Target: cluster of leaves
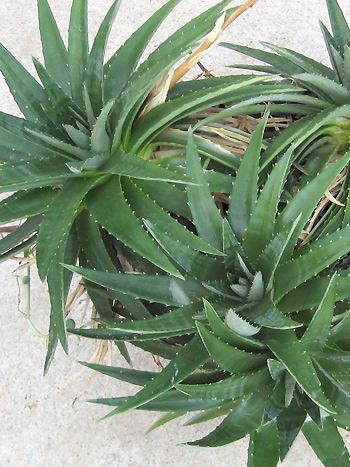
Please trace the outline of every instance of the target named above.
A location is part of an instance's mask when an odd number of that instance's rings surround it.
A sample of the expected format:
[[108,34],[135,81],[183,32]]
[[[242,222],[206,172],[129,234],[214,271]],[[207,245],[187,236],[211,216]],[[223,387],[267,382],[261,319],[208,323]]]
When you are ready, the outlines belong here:
[[[294,167],[300,171],[300,186],[303,186],[313,179],[335,155],[348,150],[350,137],[349,130],[350,107],[349,102],[349,84],[347,80],[350,42],[350,29],[337,0],[326,0],[332,32],[332,34],[322,22],[321,26],[330,60],[331,68],[297,52],[271,44],[263,43],[271,52],[223,42],[222,46],[239,52],[268,65],[237,65],[233,67],[244,68],[268,75],[277,75],[284,79],[276,81],[293,84],[299,89],[301,85],[307,93],[269,95],[273,114],[294,115],[294,120],[287,129],[274,136],[262,158],[262,167],[268,173],[275,158],[283,155],[293,141],[294,147]],[[309,239],[335,231],[343,225],[349,214],[349,176],[346,169],[340,178],[342,181],[332,193],[331,201],[319,211],[323,214],[316,219],[307,235]],[[264,101],[258,95],[250,99],[226,108],[219,114],[212,116],[197,124],[198,129],[207,124],[216,122],[223,118],[237,115],[241,110],[250,114],[258,114],[263,109]]]
[[330,60],[331,67],[325,65],[300,53],[265,42],[261,43],[271,51],[267,52],[257,49],[229,43],[221,43],[223,47],[236,51],[265,63],[265,65],[252,65],[245,64],[233,66],[237,68],[242,68],[269,74],[278,75],[291,80],[308,89],[310,93],[317,96],[329,105],[344,105],[350,103],[350,84],[348,71],[350,66],[350,29],[337,0],[326,0],[333,35],[321,21],[320,25]]
[[303,229],[326,189],[349,162],[350,152],[325,166],[319,175],[292,197],[288,190],[288,179],[292,176],[293,146],[276,163],[258,195],[259,179],[262,175],[260,157],[267,117],[267,113],[253,135],[234,181],[227,215],[221,216],[206,182],[193,134],[189,133],[186,164],[188,177],[196,181],[197,185],[187,185],[187,193],[193,221],[198,237],[218,251],[204,253],[183,243],[174,232],[162,229],[147,219],[143,219],[147,228],[169,259],[173,261],[183,278],[165,275],[109,273],[107,267],[98,271],[66,265],[68,270],[78,273],[89,282],[104,287],[100,292],[107,299],[117,299],[121,292],[134,300],[134,308],[128,304],[117,311],[124,319],[106,320],[101,317],[98,329],[74,329],[71,333],[90,338],[130,342],[171,360],[159,374],[88,364],[91,368],[118,379],[144,386],[135,396],[104,399],[95,401],[115,408],[108,416],[124,413],[129,409],[159,410],[168,412],[156,426],[193,411],[202,411],[190,420],[190,424],[201,423],[224,415],[223,420],[215,430],[200,440],[188,444],[199,446],[221,446],[250,435],[249,465],[261,465],[262,460],[270,467],[285,457],[298,433],[302,430],[317,454],[326,465],[349,465],[350,459],[338,430],[349,427],[349,356],[346,335],[349,331],[350,274],[348,270],[337,270],[337,261],[350,253],[348,238],[350,226],[345,223],[337,232],[320,236],[308,245],[300,246],[298,240]]
[[[39,22],[45,65],[35,59],[34,64],[41,84],[1,45],[0,50],[0,69],[22,114],[23,119],[0,112],[0,192],[13,194],[0,203],[0,223],[4,224],[25,219],[24,223],[13,233],[0,242],[1,260],[35,247],[38,270],[42,281],[47,278],[52,305],[47,370],[58,342],[67,350],[66,322],[64,308],[72,276],[61,268],[62,262],[87,264],[92,267],[100,266],[93,250],[95,241],[106,242],[113,269],[117,263],[113,243],[119,242],[156,268],[177,275],[174,265],[145,231],[141,220],[145,215],[166,229],[178,232],[189,245],[206,250],[201,241],[176,223],[167,213],[189,217],[184,184],[190,181],[181,171],[168,167],[166,162],[153,159],[153,148],[161,142],[181,148],[186,145],[185,132],[179,129],[174,132],[165,131],[192,114],[216,105],[237,101],[255,92],[295,92],[292,86],[269,85],[262,77],[239,76],[198,83],[191,81],[174,87],[166,102],[142,115],[150,93],[179,60],[189,52],[211,31],[230,0],[223,0],[173,34],[140,65],[140,58],[158,27],[181,0],[170,0],[131,36],[106,64],[104,58],[108,37],[121,2],[115,1],[103,21],[90,49],[88,38],[88,0],[73,0],[67,49],[64,43],[47,0],[38,0]],[[238,166],[240,157],[203,138],[198,138],[199,150],[210,159],[232,169]],[[212,183],[227,184],[227,178],[214,177],[208,172],[207,177]]]
[[[350,465],[350,458],[338,429],[350,427],[349,330],[350,272],[347,268],[350,226],[347,123],[350,116],[349,89],[347,81],[350,33],[336,0],[327,0],[334,37],[323,27],[333,69],[286,49],[271,46],[274,54],[236,46],[228,46],[270,64],[252,68],[267,75],[239,75],[178,83],[168,93],[165,101],[149,109],[149,97],[179,61],[212,30],[231,0],[223,0],[173,34],[140,65],[141,56],[157,28],[181,0],[169,0],[105,63],[104,57],[108,37],[121,2],[114,1],[89,49],[87,0],[73,0],[67,48],[64,44],[47,0],[38,0],[39,19],[45,65],[33,60],[41,84],[25,70],[4,47],[0,46],[0,69],[24,118],[0,113],[0,193],[14,193],[0,203],[0,224],[26,219],[15,231],[0,241],[0,260],[34,248],[40,277],[47,280],[52,304],[47,369],[59,340],[67,351],[65,304],[74,272],[80,274],[98,314],[98,326],[69,329],[71,333],[89,338],[114,341],[128,361],[127,342],[170,361],[160,373],[86,364],[99,372],[143,387],[136,395],[94,401],[113,407],[111,416],[134,408],[167,412],[154,427],[191,412],[198,412],[187,424],[196,424],[220,417],[225,418],[212,433],[190,445],[221,446],[250,435],[249,465],[273,467],[284,458],[301,430],[325,466]],[[267,102],[272,102],[253,135],[243,159],[204,137],[208,128],[216,130],[226,117],[264,113]],[[291,126],[275,135],[265,131],[270,113],[295,116]],[[327,190],[341,177],[342,182],[335,203],[312,221]],[[156,158],[154,149],[162,145],[174,148],[175,156]],[[204,118],[197,116],[202,111],[221,104],[223,109]],[[287,81],[274,80],[270,75],[281,74]],[[125,263],[132,273],[125,274]]]
[[[301,96],[296,109],[293,108],[294,100],[290,101],[287,95],[283,106],[277,106],[275,110],[305,116],[292,125],[287,135],[298,137],[315,122],[312,133],[308,133],[303,140],[309,146],[317,140],[317,146],[311,149],[316,150],[326,144],[347,148],[349,144],[349,124],[350,84],[349,78],[350,54],[350,29],[337,0],[326,0],[331,26],[332,34],[321,21],[320,24],[330,61],[330,67],[304,55],[287,48],[283,48],[270,43],[261,42],[270,52],[231,43],[222,43],[221,46],[241,53],[264,63],[264,65],[255,64],[251,65],[246,64],[236,65],[232,68],[243,68],[266,74],[278,75],[308,90],[307,95]],[[317,103],[310,101],[309,97],[315,98]],[[315,113],[321,114],[314,119]]]

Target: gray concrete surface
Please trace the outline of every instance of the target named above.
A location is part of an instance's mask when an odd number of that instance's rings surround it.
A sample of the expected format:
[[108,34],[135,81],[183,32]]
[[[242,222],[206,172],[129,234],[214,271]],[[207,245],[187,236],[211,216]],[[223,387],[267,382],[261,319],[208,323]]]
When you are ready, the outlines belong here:
[[[202,429],[178,428],[176,422],[146,436],[143,434],[158,415],[141,412],[135,412],[104,422],[97,423],[98,418],[105,413],[103,409],[83,402],[90,397],[128,394],[130,388],[101,377],[90,382],[88,372],[76,380],[68,379],[80,369],[74,360],[90,358],[95,349],[93,345],[72,338],[70,358],[59,352],[48,376],[42,377],[42,366],[45,353],[45,343],[32,330],[22,314],[24,303],[23,292],[18,305],[19,290],[16,279],[16,264],[12,262],[0,265],[1,338],[0,342],[0,466],[23,467],[101,467],[110,466],[155,467],[188,465],[195,467],[244,467],[246,460],[247,440],[218,450],[199,450],[176,446],[183,441],[196,438],[206,431]],[[225,39],[239,42],[246,45],[255,45],[261,40],[276,42],[283,46],[288,46],[326,61],[326,55],[318,28],[318,18],[327,19],[324,0],[260,0],[256,7],[237,22],[226,35]],[[35,0],[1,0],[0,5],[0,40],[31,70],[31,55],[40,56],[41,52],[38,38]],[[154,10],[164,4],[165,0],[124,0],[118,19],[112,33],[109,49],[109,54]],[[152,47],[191,16],[214,4],[215,0],[184,0],[154,39]],[[45,289],[36,278],[33,283],[32,302],[33,319],[40,329],[46,330],[49,307]],[[305,440],[301,436],[284,463],[284,467],[318,467],[320,463],[308,448]],[[225,65],[241,61],[241,57],[217,49],[204,62],[217,73],[225,73]],[[90,0],[91,31],[93,34],[111,0]],[[61,28],[67,27],[70,0],[51,0]],[[4,83],[0,80],[0,108],[5,111],[17,112]],[[135,368],[155,368],[149,356],[134,351]],[[346,0],[340,0],[341,4],[350,19],[350,3]],[[114,356],[113,363],[122,364],[121,358]],[[85,389],[83,393],[74,404],[75,398]]]

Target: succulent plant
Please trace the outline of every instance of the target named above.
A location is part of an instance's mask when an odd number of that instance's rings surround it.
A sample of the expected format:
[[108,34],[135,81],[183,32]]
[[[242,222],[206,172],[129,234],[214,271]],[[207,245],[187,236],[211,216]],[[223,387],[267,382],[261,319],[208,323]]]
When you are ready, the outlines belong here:
[[[141,64],[141,56],[154,33],[180,0],[169,0],[105,63],[105,47],[121,0],[112,4],[90,50],[88,42],[87,0],[73,0],[67,48],[63,42],[47,0],[38,0],[39,21],[45,65],[33,60],[41,84],[1,45],[0,69],[24,118],[0,113],[0,193],[15,193],[0,202],[0,224],[26,220],[0,241],[0,261],[20,252],[35,253],[40,279],[47,279],[51,302],[49,345],[45,366],[47,371],[59,340],[67,351],[67,329],[71,334],[115,343],[128,362],[128,343],[169,361],[159,373],[87,363],[95,371],[143,387],[135,396],[94,400],[113,409],[107,417],[135,409],[167,412],[152,429],[193,411],[189,424],[198,424],[221,417],[215,430],[203,438],[187,444],[199,446],[222,446],[250,435],[248,466],[273,467],[284,458],[301,430],[325,466],[350,465],[350,459],[339,429],[350,430],[349,317],[350,289],[349,252],[350,215],[348,163],[350,101],[346,71],[349,59],[349,29],[336,0],[327,0],[334,36],[322,25],[333,69],[287,49],[271,46],[272,54],[238,46],[228,46],[271,65],[249,67],[266,75],[238,75],[178,82],[219,38],[222,30],[257,0],[249,0],[240,7],[225,11],[231,0],[223,0],[173,34]],[[77,329],[73,320],[66,321],[66,302],[74,272],[79,274],[97,313],[94,321]],[[228,124],[227,118],[255,114],[260,122],[252,135]],[[287,116],[289,125],[283,132],[268,128],[269,114]],[[241,149],[248,144],[244,156],[217,143],[216,135],[224,135]],[[175,65],[190,52],[182,66]]]
[[[102,23],[91,48],[88,43],[88,0],[74,0],[72,5],[67,49],[64,44],[47,0],[38,0],[39,22],[45,66],[34,58],[34,63],[41,84],[18,62],[4,46],[0,46],[0,69],[24,118],[0,113],[0,193],[13,193],[0,203],[0,224],[26,219],[24,223],[0,242],[1,261],[21,251],[31,252],[35,249],[39,274],[42,281],[47,278],[52,308],[46,370],[49,365],[58,342],[67,350],[67,341],[64,309],[72,275],[64,271],[60,264],[88,261],[90,266],[95,266],[94,243],[105,241],[112,264],[117,264],[116,251],[110,245],[116,239],[154,268],[176,274],[174,265],[145,231],[142,220],[145,216],[171,230],[175,229],[188,245],[206,251],[203,241],[192,235],[169,215],[190,216],[183,185],[190,180],[174,164],[170,166],[171,157],[155,157],[155,149],[161,144],[171,146],[181,160],[188,124],[185,118],[210,107],[240,100],[250,93],[295,92],[292,86],[268,85],[263,77],[239,76],[175,84],[184,71],[174,66],[207,36],[215,40],[217,33],[246,7],[225,11],[231,0],[223,0],[173,34],[140,64],[141,57],[147,45],[162,22],[181,1],[169,0],[104,63],[105,50],[109,34],[120,5],[120,0],[114,2]],[[224,149],[198,133],[197,140],[200,152],[216,164],[232,168],[238,168],[240,156]],[[220,178],[220,173],[213,178],[209,171],[206,176],[214,183],[227,183],[227,177]]]
[[270,51],[268,52],[257,49],[229,43],[221,43],[222,46],[236,51],[265,63],[267,65],[235,65],[235,67],[248,69],[265,73],[282,76],[287,79],[291,79],[309,90],[311,94],[317,95],[320,99],[332,105],[344,105],[350,103],[350,83],[347,71],[350,63],[350,29],[337,0],[326,0],[332,30],[332,34],[324,24],[320,22],[321,29],[331,64],[331,68],[313,59],[289,49],[280,47],[271,43],[261,42]]
[[[275,111],[295,114],[303,117],[292,125],[288,133],[289,138],[292,134],[296,137],[305,133],[303,143],[318,150],[323,144],[341,147],[347,149],[349,145],[349,120],[350,84],[347,70],[349,66],[350,54],[350,29],[337,0],[326,0],[331,26],[332,34],[321,21],[320,24],[330,61],[331,67],[323,64],[298,52],[269,43],[261,42],[270,52],[235,44],[227,43],[220,44],[224,47],[241,53],[264,63],[264,65],[248,64],[234,65],[233,68],[243,68],[267,74],[277,75],[306,89],[308,94],[299,97],[297,105],[286,96],[282,105],[275,105]],[[310,100],[310,96],[316,100]]]
[[[239,68],[245,68],[266,74],[278,75],[276,81],[280,83],[288,82],[305,89],[306,93],[270,96],[271,109],[275,115],[292,115],[291,122],[286,130],[270,136],[270,143],[262,157],[262,168],[268,173],[275,160],[279,158],[292,142],[295,148],[293,159],[294,165],[301,175],[301,186],[312,180],[335,154],[341,155],[349,149],[350,142],[349,123],[350,114],[349,97],[349,84],[346,77],[346,69],[349,58],[350,30],[346,20],[337,0],[326,0],[333,36],[321,22],[322,30],[330,58],[331,68],[297,52],[271,44],[262,43],[271,50],[267,52],[235,44],[221,43],[224,47],[237,51],[267,64],[268,65],[238,65]],[[349,185],[348,169],[347,167],[326,193],[319,205],[315,216],[307,229],[307,237],[311,239],[323,234],[333,232],[342,225],[343,218],[348,209]],[[198,123],[197,128],[203,125],[212,124],[217,120],[235,115],[241,111],[251,114],[259,114],[264,104],[263,98],[256,96],[247,101],[229,106],[220,113],[209,117]]]
[[[293,145],[277,162],[265,182],[261,184],[261,152],[268,113],[266,113],[253,135],[236,176],[229,202],[218,207],[207,184],[192,132],[189,130],[186,162],[187,176],[199,184],[186,186],[193,221],[192,228],[201,240],[218,251],[205,253],[186,244],[173,231],[164,229],[145,217],[145,226],[183,277],[161,273],[154,275],[134,270],[127,274],[110,271],[105,246],[99,245],[100,269],[95,270],[67,265],[67,270],[80,274],[89,284],[103,287],[98,293],[106,299],[115,300],[115,319],[99,317],[97,327],[72,329],[71,333],[89,338],[131,343],[170,361],[160,373],[91,364],[86,366],[110,376],[143,387],[135,396],[94,400],[114,408],[108,417],[134,409],[167,411],[155,427],[191,412],[199,412],[187,423],[194,424],[225,416],[215,430],[203,438],[187,444],[205,447],[226,445],[250,434],[249,466],[273,466],[285,457],[298,433],[302,431],[325,466],[349,465],[350,458],[337,428],[349,428],[349,346],[346,336],[348,331],[350,288],[349,269],[340,261],[350,253],[348,238],[350,228],[346,220],[341,229],[303,245],[300,237],[319,201],[333,181],[349,162],[350,152],[329,162],[314,179],[295,194],[288,191],[288,180],[296,172],[292,169]],[[119,300],[121,293],[133,300],[125,303]]]

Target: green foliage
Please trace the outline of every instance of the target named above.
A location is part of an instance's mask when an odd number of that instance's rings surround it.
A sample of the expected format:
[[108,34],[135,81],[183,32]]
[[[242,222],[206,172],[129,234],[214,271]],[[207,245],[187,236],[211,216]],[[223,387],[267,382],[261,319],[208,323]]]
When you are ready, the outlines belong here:
[[[298,101],[298,110],[295,114],[296,118],[287,130],[276,136],[273,142],[263,155],[264,165],[268,166],[274,158],[280,156],[292,141],[296,138],[298,142],[294,157],[309,177],[305,177],[309,182],[319,170],[324,161],[332,151],[347,151],[349,146],[350,125],[349,120],[350,88],[349,72],[350,68],[350,28],[337,0],[326,0],[332,32],[321,22],[320,24],[329,58],[331,67],[320,63],[295,51],[265,42],[261,43],[268,51],[258,49],[230,43],[222,43],[221,46],[252,58],[264,64],[262,65],[236,65],[232,67],[247,69],[269,75],[278,75],[284,78],[285,83],[292,83],[296,86],[304,88],[307,92],[302,95],[297,95]],[[275,102],[271,106],[274,112],[284,115],[294,113],[295,95],[290,91],[287,95],[272,95],[270,101]],[[243,102],[244,110],[251,113],[259,113],[261,100],[258,96],[251,100],[251,105],[246,107],[249,101]],[[238,107],[234,105],[230,108],[226,108],[218,115],[211,117],[211,121],[218,120],[224,116],[235,115]],[[345,203],[349,187],[347,179],[344,186],[344,191],[338,195],[342,198],[341,203]],[[331,213],[335,216],[336,212],[334,206]],[[317,235],[321,226],[316,225]],[[242,108],[242,103],[237,106]]]
[[[167,93],[165,101],[148,110],[152,91],[184,56],[192,51],[212,29],[231,0],[223,0],[173,34],[140,64],[141,57],[156,30],[181,0],[169,0],[117,50],[106,64],[104,58],[108,37],[122,1],[114,1],[89,48],[87,0],[73,0],[66,48],[47,0],[38,0],[39,21],[45,65],[34,61],[41,84],[1,45],[0,69],[22,113],[23,119],[0,113],[0,193],[13,193],[0,202],[0,224],[26,220],[0,242],[0,262],[21,251],[35,251],[40,279],[47,281],[52,305],[45,372],[49,367],[59,342],[68,351],[67,333],[91,339],[113,341],[128,364],[130,344],[169,361],[159,373],[88,363],[82,364],[102,374],[141,387],[135,395],[90,401],[111,407],[108,417],[134,409],[166,412],[151,430],[194,411],[187,426],[222,418],[210,434],[187,444],[205,447],[223,446],[249,435],[248,467],[273,467],[284,459],[300,431],[325,466],[350,465],[350,458],[338,428],[350,430],[349,362],[350,303],[349,242],[349,153],[350,83],[350,30],[336,0],[327,0],[333,35],[322,25],[332,69],[290,50],[265,43],[270,52],[227,44],[223,45],[269,64],[247,67],[268,74],[278,74],[289,79],[277,82],[269,76],[242,75],[179,83]],[[210,129],[216,136],[223,119],[248,113],[262,117],[252,135],[235,129],[233,134],[248,145],[243,157],[209,139]],[[97,313],[97,319],[80,327],[66,317],[65,308],[74,272],[80,276]],[[283,131],[275,132],[268,123],[271,115],[294,115],[294,121]],[[320,207],[333,184],[341,186],[327,208]],[[221,109],[203,118],[198,113],[219,105]],[[156,155],[160,146],[167,147],[166,154]]]
[[[0,70],[24,118],[0,113],[0,193],[15,193],[0,203],[0,223],[36,218],[36,225],[29,221],[3,243],[2,259],[34,245],[40,278],[48,281],[52,305],[48,359],[49,363],[58,338],[67,351],[67,341],[64,311],[66,294],[63,290],[63,271],[61,264],[66,258],[69,238],[74,234],[79,257],[90,254],[82,229],[78,228],[82,217],[90,214],[97,224],[96,239],[107,244],[106,250],[117,270],[122,268],[112,253],[116,242],[121,242],[138,255],[140,262],[153,263],[155,274],[162,270],[183,277],[144,228],[143,219],[148,217],[158,228],[175,229],[179,238],[200,251],[217,254],[219,245],[196,237],[176,222],[172,215],[190,215],[186,202],[185,184],[196,186],[196,181],[169,166],[159,164],[153,154],[159,133],[196,112],[240,97],[240,91],[266,78],[247,76],[199,93],[189,88],[178,97],[175,85],[174,96],[147,114],[141,116],[152,90],[165,75],[210,32],[230,1],[224,0],[184,26],[141,63],[141,56],[156,31],[181,0],[169,0],[114,53],[106,64],[105,53],[110,32],[121,2],[117,0],[112,4],[103,21],[90,48],[88,30],[88,0],[72,1],[67,47],[63,40],[47,0],[38,0],[38,12],[44,64],[34,60],[40,83],[18,62],[4,46],[0,45]],[[229,152],[204,140],[203,146],[209,147],[213,157],[225,157],[224,163],[235,158]]]
[[[350,459],[336,428],[346,426],[348,397],[344,383],[344,368],[349,360],[348,353],[341,348],[345,328],[349,320],[336,310],[341,300],[350,300],[349,287],[339,299],[339,284],[348,277],[337,269],[337,261],[350,253],[346,225],[328,237],[316,239],[306,246],[298,240],[322,196],[321,190],[330,185],[348,161],[349,154],[324,166],[313,182],[300,188],[289,203],[284,202],[287,191],[286,181],[293,175],[293,148],[289,149],[273,168],[262,190],[258,190],[262,159],[261,152],[268,113],[255,132],[234,180],[229,211],[220,212],[205,182],[201,160],[191,130],[188,137],[187,166],[191,177],[201,185],[188,185],[189,204],[198,238],[208,241],[222,253],[200,251],[180,241],[175,230],[165,231],[146,219],[145,224],[151,235],[182,274],[184,279],[164,275],[129,275],[85,269],[66,265],[67,269],[102,287],[107,298],[122,293],[130,295],[134,299],[167,306],[160,315],[151,315],[141,319],[103,320],[99,329],[73,329],[70,333],[90,338],[143,343],[156,338],[169,347],[181,348],[159,374],[145,378],[142,372],[132,374],[119,369],[93,366],[96,371],[144,386],[135,396],[94,401],[116,407],[108,416],[119,414],[133,408],[160,409],[168,412],[153,428],[183,416],[189,407],[203,411],[191,419],[188,424],[202,423],[224,415],[223,420],[213,432],[189,445],[217,447],[225,445],[249,435],[250,443],[248,465],[277,465],[279,458],[283,460],[301,429],[324,464],[336,467],[331,452],[322,448],[322,437],[327,429],[342,447],[341,458],[346,464]],[[198,346],[195,360],[189,360],[188,348]],[[309,289],[319,282],[319,294],[310,290],[313,302],[309,305]],[[294,297],[292,310],[288,309],[289,296]],[[269,443],[269,450],[263,458],[264,443]],[[133,379],[138,373],[140,381]],[[175,399],[179,402],[175,411]]]
[[229,43],[221,43],[222,46],[253,58],[269,66],[253,65],[234,65],[240,68],[246,68],[271,74],[277,74],[292,79],[300,85],[307,88],[311,93],[317,95],[320,99],[324,99],[330,103],[340,105],[350,103],[350,96],[349,79],[347,75],[350,56],[349,52],[350,36],[350,29],[337,0],[326,0],[333,36],[321,21],[321,27],[332,68],[322,64],[317,61],[287,48],[283,48],[266,42],[262,42],[263,46],[269,50],[268,52],[257,49]]

